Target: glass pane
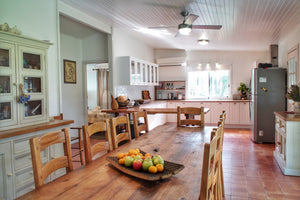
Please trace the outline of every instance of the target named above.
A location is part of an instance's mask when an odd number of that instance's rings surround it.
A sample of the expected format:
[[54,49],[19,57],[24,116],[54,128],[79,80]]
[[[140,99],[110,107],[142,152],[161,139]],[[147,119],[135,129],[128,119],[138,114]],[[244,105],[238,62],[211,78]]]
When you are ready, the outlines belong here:
[[137,73],[136,78],[137,80],[135,81],[140,82],[141,82],[141,65],[138,61],[137,66]]
[[40,100],[36,100],[32,101],[28,101],[26,106],[25,109],[25,117],[39,115],[43,114],[42,113],[42,101]]
[[209,72],[207,71],[200,71],[198,72],[188,72],[188,88],[189,88],[188,92],[190,97],[193,98],[200,98],[209,97]]
[[30,69],[35,69],[40,70],[41,68],[40,63],[41,65],[40,60],[40,55],[33,54],[27,53],[23,53],[23,68]]
[[12,92],[10,90],[10,76],[0,76],[0,93],[8,93]]
[[0,104],[0,120],[4,120],[11,119],[11,103],[9,102],[3,102],[1,103]]
[[135,79],[135,65],[134,61],[131,61],[131,81],[133,81],[134,83]]
[[0,66],[5,67],[9,67],[9,50],[5,49],[1,49],[0,47]]
[[147,65],[147,80],[149,84],[151,82],[150,78],[151,80],[150,73],[150,67],[151,66]]
[[142,71],[143,81],[141,81],[145,83],[146,81],[146,70],[145,72],[146,68],[145,70],[145,64],[143,64]]
[[213,97],[224,97],[229,96],[229,70],[219,70],[215,71],[211,71],[210,74],[210,96]]
[[24,92],[26,93],[41,92],[41,78],[37,77],[24,77]]

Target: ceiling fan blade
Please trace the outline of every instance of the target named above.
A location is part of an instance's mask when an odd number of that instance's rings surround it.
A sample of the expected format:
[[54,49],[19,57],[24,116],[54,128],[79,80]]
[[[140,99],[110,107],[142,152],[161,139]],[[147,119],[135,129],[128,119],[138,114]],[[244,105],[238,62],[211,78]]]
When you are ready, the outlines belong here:
[[184,24],[190,24],[190,25],[199,17],[197,15],[191,14],[184,20]]
[[178,26],[158,26],[156,27],[148,27],[148,29],[163,29],[174,28],[178,28]]
[[180,31],[178,31],[175,36],[176,37],[174,38],[179,37],[182,35],[178,32]]
[[192,29],[213,29],[218,30],[222,28],[222,25],[192,25]]

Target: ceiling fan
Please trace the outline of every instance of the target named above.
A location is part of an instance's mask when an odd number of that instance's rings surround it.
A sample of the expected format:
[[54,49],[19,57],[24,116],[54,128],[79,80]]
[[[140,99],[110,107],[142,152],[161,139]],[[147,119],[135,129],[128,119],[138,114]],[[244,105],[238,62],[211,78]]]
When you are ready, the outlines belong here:
[[184,18],[183,23],[182,23],[177,26],[168,26],[150,27],[147,28],[151,29],[159,29],[174,28],[178,27],[178,31],[176,35],[174,36],[176,37],[180,35],[189,35],[192,29],[211,29],[218,30],[222,28],[222,25],[192,25],[192,24],[198,17],[198,15],[191,14],[187,11],[184,11],[180,13]]

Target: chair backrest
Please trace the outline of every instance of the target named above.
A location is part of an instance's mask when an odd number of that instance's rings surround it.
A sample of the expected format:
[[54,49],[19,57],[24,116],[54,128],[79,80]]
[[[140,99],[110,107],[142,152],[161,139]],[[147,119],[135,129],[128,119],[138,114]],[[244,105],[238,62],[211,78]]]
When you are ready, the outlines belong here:
[[[97,122],[88,126],[89,125],[86,125],[82,126],[83,130],[83,137],[85,154],[85,158],[86,164],[92,162],[94,156],[99,153],[102,152],[108,152],[112,150],[113,150],[110,128],[109,120],[105,120],[104,122]],[[99,132],[105,132],[105,140],[101,140],[96,143],[91,144],[91,142],[90,137],[96,133],[98,133]]]
[[202,172],[201,183],[200,194],[199,199],[202,200],[206,200],[217,199],[216,195],[217,187],[214,180],[215,180],[218,175],[218,170],[214,167],[216,167],[215,162],[216,153],[217,141],[217,137],[213,137],[210,143],[205,143],[204,147],[203,160]]
[[[33,169],[35,184],[36,189],[44,185],[45,179],[53,172],[61,168],[66,168],[66,171],[69,172],[73,170],[72,157],[69,137],[69,133],[68,129],[62,129],[62,131],[52,132],[44,135],[40,137],[35,137],[30,139],[30,143],[32,160]],[[64,147],[64,156],[59,157],[51,160],[42,166],[41,151],[50,146],[58,143],[62,143]]]
[[[188,125],[195,125],[204,126],[204,107],[182,107],[182,109],[179,105],[177,108],[177,126]],[[194,119],[194,115],[200,115],[200,120]],[[181,119],[181,115],[184,114],[186,117],[186,119]]]
[[[149,130],[148,128],[148,124],[147,111],[145,110],[141,111],[135,112],[133,114],[134,130],[135,134],[135,139],[137,139],[142,131],[145,131],[146,134]],[[144,122],[139,124],[139,118],[143,118],[143,120]]]
[[[128,114],[124,116],[120,116],[115,118],[111,118],[111,124],[112,136],[113,146],[115,149],[118,148],[118,144],[123,141],[131,141],[131,135],[129,119]],[[117,131],[117,126],[118,126],[120,125],[124,126],[124,130],[122,130],[122,132]]]

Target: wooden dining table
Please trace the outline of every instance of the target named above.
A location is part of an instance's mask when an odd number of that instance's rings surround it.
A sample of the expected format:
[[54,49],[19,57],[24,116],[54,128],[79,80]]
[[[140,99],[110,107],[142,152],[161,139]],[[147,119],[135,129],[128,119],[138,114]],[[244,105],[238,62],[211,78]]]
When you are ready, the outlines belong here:
[[[81,200],[86,199],[125,200],[158,199],[169,200],[198,199],[200,192],[200,187],[202,166],[204,143],[209,141],[212,128],[207,126],[201,127],[179,127],[174,123],[168,123],[157,127],[148,133],[132,141],[127,143],[97,159],[91,163],[75,170],[51,182],[46,184],[39,189],[34,190],[18,198],[18,200],[31,199],[56,199]],[[136,148],[138,148],[152,155],[160,155],[164,160],[184,165],[184,168],[177,174],[162,180],[150,181],[141,179],[124,173],[116,168],[107,160],[107,156],[115,156],[120,152],[124,153]]]

